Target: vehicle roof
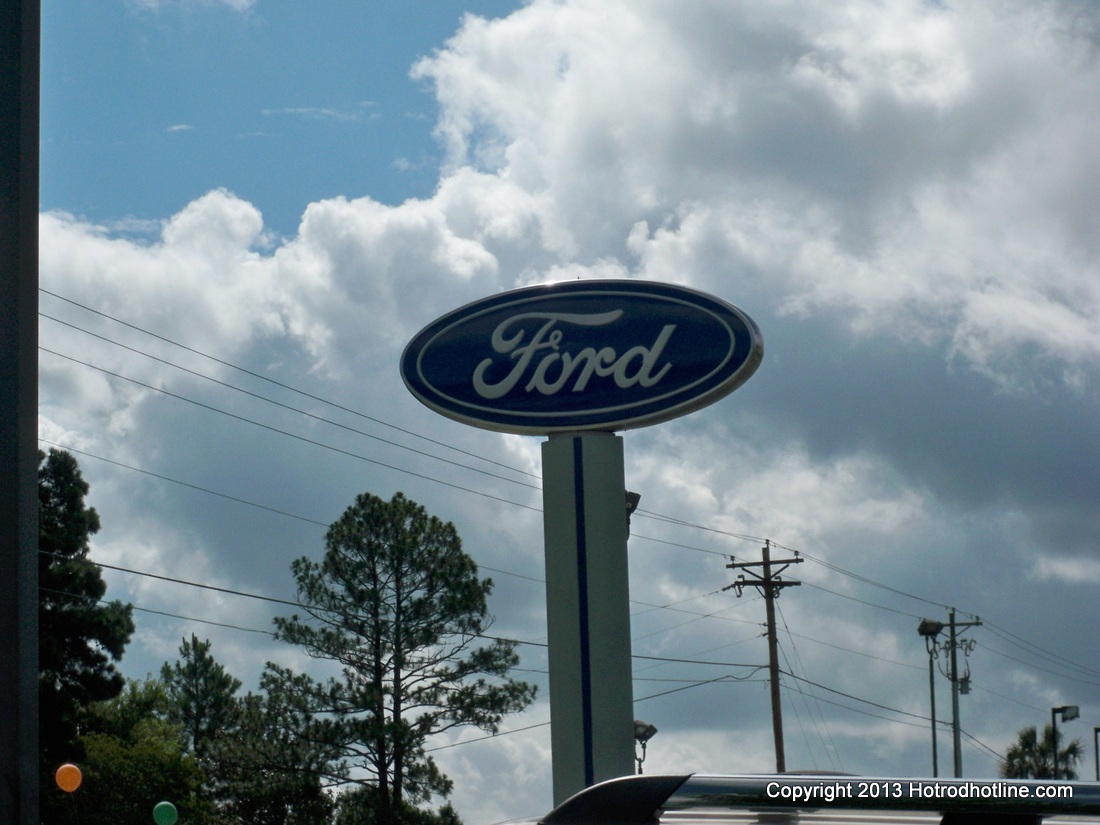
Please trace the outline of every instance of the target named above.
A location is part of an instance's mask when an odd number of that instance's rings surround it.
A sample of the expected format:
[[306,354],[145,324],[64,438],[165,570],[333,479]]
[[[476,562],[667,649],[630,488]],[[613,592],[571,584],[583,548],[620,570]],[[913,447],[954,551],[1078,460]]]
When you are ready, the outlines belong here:
[[1062,823],[1100,823],[1100,783],[997,779],[943,779],[855,776],[839,774],[785,774],[781,775],[691,775],[622,777],[587,788],[534,822],[543,825],[739,825],[743,823],[793,824],[798,823],[858,823],[862,825],[988,825],[1056,825]]

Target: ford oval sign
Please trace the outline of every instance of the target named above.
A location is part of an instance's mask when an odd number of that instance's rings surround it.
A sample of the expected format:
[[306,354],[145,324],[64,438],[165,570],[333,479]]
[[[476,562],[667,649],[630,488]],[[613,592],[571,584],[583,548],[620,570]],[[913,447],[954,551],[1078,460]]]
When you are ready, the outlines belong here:
[[643,426],[674,418],[716,401],[736,389],[754,373],[763,358],[763,340],[757,325],[736,307],[714,297],[684,287],[644,281],[602,280],[569,282],[512,290],[473,303],[439,318],[416,335],[402,354],[401,374],[410,391],[431,409],[467,424],[498,431],[527,434],[590,430],[612,431]]

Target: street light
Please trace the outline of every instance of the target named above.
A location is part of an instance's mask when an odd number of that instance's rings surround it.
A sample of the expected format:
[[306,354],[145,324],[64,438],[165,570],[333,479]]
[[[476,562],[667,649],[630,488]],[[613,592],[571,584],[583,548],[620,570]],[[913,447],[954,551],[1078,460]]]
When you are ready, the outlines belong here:
[[938,762],[937,731],[934,682],[934,668],[933,659],[937,649],[937,637],[944,627],[944,623],[934,620],[922,619],[918,627],[918,633],[925,639],[929,657],[929,673],[931,712],[932,754],[933,777],[938,777]]
[[639,776],[643,773],[642,766],[646,756],[646,748],[648,742],[659,730],[653,725],[640,720],[634,720],[634,738],[637,743],[641,745],[641,756],[638,756],[636,750],[636,759]]
[[1057,716],[1061,716],[1062,723],[1079,718],[1079,706],[1062,706],[1051,708],[1053,749],[1053,777],[1056,781],[1059,777],[1058,748]]

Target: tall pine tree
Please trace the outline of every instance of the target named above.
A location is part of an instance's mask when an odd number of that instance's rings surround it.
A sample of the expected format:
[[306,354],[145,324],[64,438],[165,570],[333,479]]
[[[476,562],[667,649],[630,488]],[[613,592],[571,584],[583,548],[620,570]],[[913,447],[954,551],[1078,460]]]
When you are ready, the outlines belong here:
[[449,792],[451,784],[424,749],[429,737],[457,726],[470,725],[495,732],[504,715],[521,710],[533,699],[535,687],[507,676],[518,661],[514,643],[485,636],[491,622],[486,603],[493,581],[479,579],[476,563],[463,551],[455,526],[428,515],[424,508],[398,493],[388,502],[368,494],[360,495],[326,533],[326,554],[320,563],[302,557],[292,564],[303,614],[275,620],[278,638],[304,647],[310,655],[335,662],[340,675],[323,683],[270,664],[267,678],[308,700],[311,711],[322,715],[313,734],[337,744],[350,765],[367,770],[374,779],[377,824],[390,825],[408,818],[410,806]]
[[231,734],[231,726],[236,713],[236,693],[243,684],[228,672],[210,654],[211,642],[207,640],[200,642],[193,633],[190,640],[183,639],[179,648],[180,658],[173,664],[164,663],[161,674],[169,702],[169,718],[181,725],[187,740],[188,749],[201,759],[207,755],[217,736]]
[[119,601],[103,602],[106,586],[99,567],[88,559],[89,540],[100,528],[98,513],[84,502],[89,488],[73,455],[53,448],[47,455],[39,451],[39,652],[40,750],[45,789],[51,786],[53,770],[62,762],[81,759],[82,749],[77,737],[77,726],[82,713],[91,703],[116,698],[124,687],[124,680],[113,664],[119,660],[133,632],[132,607]]

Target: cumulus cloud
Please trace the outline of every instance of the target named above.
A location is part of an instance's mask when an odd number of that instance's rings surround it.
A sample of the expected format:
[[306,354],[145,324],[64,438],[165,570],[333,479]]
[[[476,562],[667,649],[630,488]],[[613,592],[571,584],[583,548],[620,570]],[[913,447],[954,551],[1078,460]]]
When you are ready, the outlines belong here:
[[[790,312],[839,314],[857,333],[896,333],[955,343],[955,352],[983,372],[1012,372],[1011,359],[1032,344],[1061,361],[1095,363],[1099,308],[1095,262],[1096,166],[1082,149],[1100,118],[1096,71],[1086,38],[1074,39],[1051,4],[996,4],[965,10],[901,0],[869,7],[833,3],[749,4],[734,11],[714,2],[674,8],[660,3],[535,2],[501,21],[470,20],[439,54],[419,62],[413,75],[433,82],[443,108],[438,128],[456,169],[470,163],[540,195],[544,226],[555,228],[559,249],[581,260],[635,257],[642,275],[761,289]],[[1067,322],[1084,335],[1061,334]]]

